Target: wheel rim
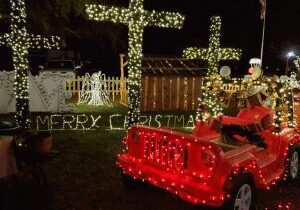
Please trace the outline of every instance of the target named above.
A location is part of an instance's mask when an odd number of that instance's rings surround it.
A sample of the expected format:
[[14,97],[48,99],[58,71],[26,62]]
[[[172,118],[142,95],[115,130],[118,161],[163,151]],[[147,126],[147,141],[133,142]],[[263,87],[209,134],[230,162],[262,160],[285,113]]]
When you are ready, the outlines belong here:
[[292,155],[291,158],[290,171],[291,177],[292,179],[296,179],[298,177],[299,165],[299,157],[298,152],[295,151]]
[[234,206],[234,210],[250,210],[250,208],[252,200],[252,190],[250,185],[246,184],[244,184],[239,190],[236,196]]

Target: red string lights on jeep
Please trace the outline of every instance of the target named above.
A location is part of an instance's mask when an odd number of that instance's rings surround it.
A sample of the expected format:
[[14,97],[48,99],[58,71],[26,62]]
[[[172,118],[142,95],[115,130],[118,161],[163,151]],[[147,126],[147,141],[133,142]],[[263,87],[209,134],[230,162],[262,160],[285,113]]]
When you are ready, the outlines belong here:
[[[166,190],[193,204],[204,204],[216,207],[227,206],[231,209],[251,209],[254,199],[253,192],[255,188],[268,190],[280,180],[297,179],[299,175],[300,137],[296,122],[294,96],[293,90],[299,86],[294,74],[290,77],[284,76],[280,77],[261,77],[260,67],[253,65],[253,75],[249,75],[244,78],[229,78],[226,69],[218,75],[213,75],[203,79],[201,90],[202,94],[196,118],[197,122],[192,134],[183,133],[166,127],[157,128],[144,126],[133,126],[124,140],[126,148],[123,154],[119,155],[117,164],[123,171],[124,181],[131,177],[148,182],[153,185]],[[226,111],[232,107],[238,112],[232,116],[226,115]]]

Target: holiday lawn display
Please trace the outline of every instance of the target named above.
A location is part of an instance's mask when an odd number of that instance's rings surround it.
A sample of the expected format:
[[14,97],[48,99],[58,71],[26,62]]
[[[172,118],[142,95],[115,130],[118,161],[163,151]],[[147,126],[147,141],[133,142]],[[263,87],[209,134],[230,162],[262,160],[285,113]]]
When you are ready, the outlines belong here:
[[85,75],[81,90],[79,93],[79,99],[78,104],[86,103],[87,104],[95,106],[104,105],[109,105],[109,98],[108,96],[105,78],[106,78],[104,73],[103,75],[100,70],[99,72],[92,74],[92,76],[88,73]]
[[[286,125],[282,123],[282,117],[285,109],[279,108],[283,104],[275,97],[273,105],[276,107],[274,116],[272,109],[263,105],[265,101],[260,91],[249,91],[254,87],[261,85],[260,81],[245,82],[250,86],[240,96],[236,93],[231,95],[238,103],[242,107],[236,117],[232,117],[221,114],[222,108],[208,107],[212,113],[209,120],[202,114],[206,110],[201,108],[198,111],[199,119],[192,134],[188,134],[176,131],[166,127],[156,128],[144,126],[132,126],[124,140],[128,151],[119,155],[117,165],[122,168],[125,183],[133,182],[133,178],[148,182],[155,186],[162,188],[177,195],[181,198],[193,204],[203,204],[216,207],[224,206],[228,209],[241,209],[246,210],[253,209],[255,203],[254,199],[255,189],[268,189],[280,179],[288,179],[295,180],[299,178],[300,131],[294,124],[293,111],[293,100],[289,100],[292,94],[291,87],[282,78],[280,83],[288,86],[278,86],[279,92],[288,93],[281,97],[289,101],[287,105],[288,119]],[[217,90],[217,80],[213,79],[215,88],[203,89],[207,92],[214,89],[215,95],[207,94],[208,98],[207,102],[222,103],[216,98],[221,97]],[[273,80],[268,78],[265,82]],[[270,89],[269,94],[274,95]]]

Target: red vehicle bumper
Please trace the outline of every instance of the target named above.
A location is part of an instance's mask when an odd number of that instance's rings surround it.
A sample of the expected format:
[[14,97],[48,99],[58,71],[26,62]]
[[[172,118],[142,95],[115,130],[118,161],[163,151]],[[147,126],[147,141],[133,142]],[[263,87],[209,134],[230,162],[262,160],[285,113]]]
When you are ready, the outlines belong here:
[[219,207],[223,205],[224,201],[224,192],[215,188],[199,178],[192,176],[180,173],[174,173],[163,170],[156,167],[147,163],[141,159],[134,158],[125,154],[119,156],[118,166],[122,168],[125,173],[135,178],[145,181],[149,182],[151,184],[166,190],[177,195],[184,200],[191,203],[196,204],[203,204],[215,207]]

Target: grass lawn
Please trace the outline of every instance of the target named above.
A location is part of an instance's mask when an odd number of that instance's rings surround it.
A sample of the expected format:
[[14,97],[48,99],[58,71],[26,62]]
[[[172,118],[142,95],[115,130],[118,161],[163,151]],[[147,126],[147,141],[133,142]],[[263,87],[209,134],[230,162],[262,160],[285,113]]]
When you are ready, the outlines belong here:
[[[125,131],[108,130],[103,127],[95,131],[53,131],[53,149],[62,152],[56,159],[45,166],[45,170],[47,174],[49,183],[49,192],[42,194],[37,191],[33,182],[27,182],[20,185],[13,190],[12,197],[12,210],[94,210],[162,210],[185,210],[210,209],[202,206],[196,206],[189,204],[170,194],[163,191],[144,184],[141,184],[136,190],[130,190],[123,185],[119,169],[115,165],[117,154],[121,152],[123,146],[121,142],[122,137],[125,135]],[[281,183],[268,191],[258,191],[256,209],[261,210],[268,208],[270,210],[276,209],[279,204],[285,205],[290,203],[291,209],[296,210],[300,209],[296,204],[299,200],[300,189],[299,184]],[[119,111],[125,107],[112,107],[107,109],[93,110],[92,113],[101,113],[104,115],[110,112]],[[85,107],[81,107],[80,113],[91,111]],[[126,113],[126,108],[122,111]]]
[[[29,182],[18,187],[13,199],[13,210],[90,210],[96,209],[111,210],[117,209],[128,210],[161,210],[163,205],[163,210],[188,210],[211,209],[201,206],[196,206],[189,204],[170,194],[159,189],[143,184],[138,189],[130,190],[123,185],[119,170],[115,164],[117,155],[122,149],[121,139],[124,135],[124,131],[118,131],[98,130],[100,131],[76,132],[68,132],[61,131],[53,133],[54,145],[54,149],[62,152],[55,160],[47,164],[45,168],[48,178],[50,191],[45,194],[41,194],[37,191],[33,182]],[[259,191],[257,201],[257,210],[263,210],[267,207],[271,210],[276,209],[274,206],[291,203],[292,209],[297,210],[296,203],[300,193],[299,184],[281,183],[268,191]]]
[[[117,155],[122,149],[121,139],[125,133],[121,131],[112,131],[103,130],[95,132],[84,132],[66,133],[58,132],[54,133],[54,148],[63,152],[57,159],[46,166],[46,171],[49,178],[50,186],[52,194],[51,200],[41,205],[46,205],[47,209],[64,210],[70,209],[78,210],[101,209],[108,210],[112,209],[133,210],[138,210],[142,209],[149,210],[159,210],[163,208],[165,210],[181,210],[210,209],[200,206],[193,206],[162,190],[151,187],[147,185],[141,185],[138,189],[130,190],[123,186],[119,170],[115,164]],[[295,210],[297,210],[296,206],[297,198],[299,201],[299,185],[288,183],[282,183],[268,191],[259,191],[257,201],[257,209],[262,210],[267,207],[273,210],[279,204],[287,204],[290,202]]]

